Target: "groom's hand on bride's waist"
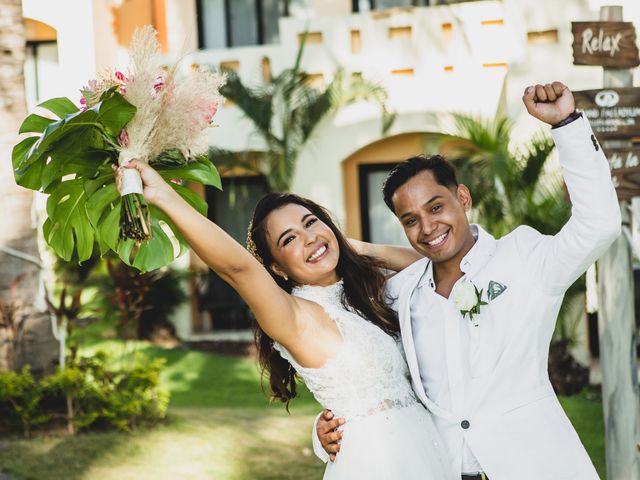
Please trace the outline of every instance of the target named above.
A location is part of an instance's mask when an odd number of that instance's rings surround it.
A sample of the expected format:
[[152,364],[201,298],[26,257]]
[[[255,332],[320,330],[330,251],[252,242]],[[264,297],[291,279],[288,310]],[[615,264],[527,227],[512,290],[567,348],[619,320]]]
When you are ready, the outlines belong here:
[[325,409],[319,419],[316,425],[316,432],[324,450],[328,453],[331,461],[335,460],[337,454],[340,450],[340,445],[339,443],[342,437],[343,432],[337,428],[345,424],[345,420],[342,418],[335,418],[331,411]]
[[522,98],[524,104],[528,112],[534,117],[550,125],[556,125],[569,117],[575,110],[575,103],[573,95],[569,88],[561,82],[557,81],[549,84],[539,84],[527,87]]

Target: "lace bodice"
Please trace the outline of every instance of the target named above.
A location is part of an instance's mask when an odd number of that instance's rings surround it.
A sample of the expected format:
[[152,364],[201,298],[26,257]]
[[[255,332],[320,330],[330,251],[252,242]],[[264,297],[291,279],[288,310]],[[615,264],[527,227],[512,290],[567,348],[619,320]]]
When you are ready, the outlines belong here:
[[417,402],[408,379],[408,371],[400,343],[377,327],[343,306],[341,300],[343,290],[342,281],[327,287],[305,286],[294,289],[292,294],[319,303],[336,323],[343,337],[343,343],[335,356],[331,358],[320,368],[302,368],[284,347],[276,342],[273,347],[293,365],[317,400],[326,408],[331,409],[337,416],[350,420],[365,417],[390,408],[401,408]]

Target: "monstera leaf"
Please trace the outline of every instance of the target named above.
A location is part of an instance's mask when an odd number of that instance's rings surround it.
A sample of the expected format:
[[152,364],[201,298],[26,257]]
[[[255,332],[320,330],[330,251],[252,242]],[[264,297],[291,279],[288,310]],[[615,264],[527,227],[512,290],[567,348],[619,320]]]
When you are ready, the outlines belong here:
[[[125,124],[136,114],[136,108],[115,91],[110,91],[105,93],[101,102],[86,111],[80,111],[68,98],[56,98],[43,103],[38,106],[49,111],[59,120],[47,118],[34,114],[28,116],[20,127],[19,133],[39,133],[39,136],[28,137],[14,147],[12,154],[12,160],[16,182],[20,185],[30,189],[47,191],[51,184],[72,173],[94,174],[99,162],[104,160],[106,156],[117,157],[117,138]],[[83,165],[89,172],[77,172],[73,169]],[[69,162],[75,163],[77,167],[64,166]]]
[[71,261],[74,250],[77,250],[78,260],[83,261],[90,257],[93,249],[94,237],[94,230],[89,221],[86,208],[87,197],[83,187],[84,179],[78,178],[62,182],[50,195],[47,201],[47,217],[43,229],[46,241],[60,257],[67,261]]
[[[47,217],[43,230],[46,241],[60,257],[67,261],[84,261],[90,258],[96,245],[102,255],[112,249],[124,262],[142,271],[148,271],[167,265],[186,250],[187,244],[171,220],[159,209],[151,207],[153,238],[140,244],[119,238],[119,222],[121,207],[121,198],[117,190],[111,165],[117,162],[119,148],[117,139],[121,131],[136,113],[136,108],[115,90],[111,89],[103,94],[100,103],[82,112],[67,98],[52,99],[38,106],[49,111],[55,118],[49,118],[35,114],[29,115],[20,127],[20,133],[36,133],[21,141],[13,149],[12,160],[16,182],[22,186],[47,193]],[[220,176],[206,155],[189,161],[178,151],[166,151],[152,164],[165,179],[196,182],[221,188]],[[188,188],[172,183],[172,187],[188,202],[201,213],[206,214],[207,206],[205,201]]]
[[[91,192],[86,204],[88,219],[93,227],[101,255],[110,250],[116,252],[123,262],[142,271],[149,271],[167,265],[187,250],[188,245],[173,222],[160,210],[151,206],[151,211],[153,238],[139,244],[131,240],[120,239],[118,232],[121,200],[111,172],[86,183],[85,187]],[[159,173],[168,180],[175,179],[190,181],[221,188],[220,175],[207,157],[202,157],[178,167],[156,167]],[[207,214],[207,204],[199,195],[184,186],[172,183],[172,186],[178,194],[203,215]]]

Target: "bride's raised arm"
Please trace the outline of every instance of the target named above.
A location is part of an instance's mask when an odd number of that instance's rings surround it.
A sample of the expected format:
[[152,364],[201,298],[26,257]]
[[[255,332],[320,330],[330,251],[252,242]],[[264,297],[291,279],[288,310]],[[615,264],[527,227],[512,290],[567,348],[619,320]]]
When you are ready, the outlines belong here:
[[[296,298],[282,290],[259,261],[255,258],[240,244],[214,223],[202,215],[177,194],[174,190],[154,169],[142,162],[133,160],[125,168],[134,168],[139,171],[143,184],[143,193],[147,202],[159,208],[166,213],[180,231],[197,255],[224,280],[234,288],[248,304],[261,327],[271,338],[286,345],[290,343],[297,335],[299,303]],[[121,171],[117,171],[116,178],[118,186],[121,182]]]

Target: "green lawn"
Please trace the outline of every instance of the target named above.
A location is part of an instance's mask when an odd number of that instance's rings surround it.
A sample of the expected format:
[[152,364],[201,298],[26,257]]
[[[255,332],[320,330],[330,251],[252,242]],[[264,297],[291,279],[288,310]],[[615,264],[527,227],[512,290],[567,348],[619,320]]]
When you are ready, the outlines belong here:
[[[124,362],[135,350],[141,350],[153,357],[161,356],[168,360],[163,372],[163,383],[172,392],[168,421],[159,427],[127,434],[115,432],[82,434],[75,437],[57,436],[40,436],[30,441],[14,439],[0,439],[0,471],[8,472],[17,479],[76,480],[216,479],[221,480],[313,479],[322,477],[323,465],[312,455],[309,434],[314,416],[320,409],[306,389],[302,388],[300,397],[292,402],[290,416],[280,403],[269,404],[261,390],[258,372],[253,361],[178,349],[166,350],[139,343],[129,344],[123,352],[121,343],[110,341],[92,342],[85,354],[98,347],[119,353]],[[603,479],[604,477],[604,452],[601,402],[582,396],[562,399],[562,403],[584,442]]]

